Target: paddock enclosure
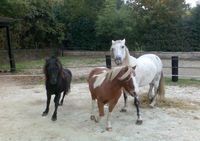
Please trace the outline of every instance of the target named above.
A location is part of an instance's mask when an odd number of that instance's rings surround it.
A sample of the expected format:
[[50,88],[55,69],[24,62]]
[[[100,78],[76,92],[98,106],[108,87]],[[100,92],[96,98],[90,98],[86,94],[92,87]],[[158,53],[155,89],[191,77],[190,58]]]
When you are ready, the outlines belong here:
[[[105,131],[105,117],[102,121],[102,124],[96,124],[90,120],[91,97],[90,96],[88,86],[85,79],[91,69],[97,66],[105,66],[105,58],[102,57],[95,65],[87,64],[89,65],[80,64],[77,66],[71,66],[69,67],[65,64],[62,65],[67,66],[73,73],[73,82],[71,86],[71,92],[66,96],[62,107],[58,107],[58,118],[56,122],[51,122],[51,117],[54,107],[53,99],[52,97],[49,114],[46,118],[41,116],[46,104],[46,93],[44,83],[44,75],[42,71],[42,65],[38,68],[23,69],[23,72],[19,72],[15,75],[0,73],[0,126],[0,141],[76,141],[101,140],[124,141],[134,140],[147,141],[145,140],[152,141],[158,140],[167,141],[199,141],[200,137],[200,85],[190,85],[178,86],[174,83],[166,86],[166,102],[160,103],[156,107],[152,109],[148,107],[142,95],[141,98],[141,115],[144,123],[140,126],[135,124],[136,118],[136,111],[133,105],[133,98],[128,97],[128,113],[123,113],[119,112],[123,105],[123,98],[121,97],[114,110],[112,116],[112,123],[113,131],[109,132]],[[179,69],[179,74],[191,76],[194,77],[178,77],[181,78],[190,78],[199,79],[200,73],[198,68],[200,65],[200,60],[185,60],[179,59],[179,66],[188,67]],[[164,66],[164,76],[171,77],[171,59],[162,59]],[[147,92],[146,87],[140,92],[143,93]],[[73,64],[76,64],[76,60],[74,60]]]
[[[86,82],[78,83],[73,82],[71,92],[66,97],[63,106],[58,108],[58,118],[56,122],[51,121],[52,110],[54,106],[53,102],[51,102],[49,115],[45,118],[41,116],[44,109],[46,100],[45,89],[44,84],[29,85],[27,78],[25,86],[24,80],[15,79],[11,77],[0,76],[0,81],[0,125],[1,125],[0,132],[0,141],[25,141],[30,140],[45,141],[68,141],[101,140],[125,141],[132,140],[151,141],[160,140],[165,141],[169,140],[174,141],[180,140],[184,141],[199,141],[200,137],[200,92],[199,90],[200,86],[188,86],[184,87],[176,86],[166,86],[166,94],[167,102],[152,109],[141,102],[141,115],[143,119],[143,124],[139,126],[135,124],[136,118],[136,111],[133,105],[133,99],[129,96],[128,107],[128,113],[123,113],[119,112],[123,104],[123,98],[120,99],[113,112],[112,120],[113,132],[104,131],[105,119],[102,120],[102,124],[96,124],[90,120],[90,116],[91,100],[87,84]],[[142,92],[145,91],[145,87]]]

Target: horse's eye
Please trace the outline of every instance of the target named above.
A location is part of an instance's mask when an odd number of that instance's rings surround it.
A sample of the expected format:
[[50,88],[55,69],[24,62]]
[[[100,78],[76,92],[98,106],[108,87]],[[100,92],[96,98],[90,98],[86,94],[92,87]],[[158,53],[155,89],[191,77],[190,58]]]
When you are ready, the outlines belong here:
[[121,48],[124,48],[124,46],[121,46]]

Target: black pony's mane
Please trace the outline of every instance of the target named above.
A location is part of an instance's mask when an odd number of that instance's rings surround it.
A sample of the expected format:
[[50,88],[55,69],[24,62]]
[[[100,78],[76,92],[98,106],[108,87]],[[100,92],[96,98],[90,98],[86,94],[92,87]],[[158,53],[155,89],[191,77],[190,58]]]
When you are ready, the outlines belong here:
[[60,75],[61,73],[61,77],[65,76],[63,74],[63,67],[60,61],[57,57],[53,56],[51,57],[46,59],[43,71],[44,71],[45,76],[46,80],[48,76],[47,75],[47,71],[48,65],[50,62],[51,61],[54,59],[55,59],[57,66],[58,64]]

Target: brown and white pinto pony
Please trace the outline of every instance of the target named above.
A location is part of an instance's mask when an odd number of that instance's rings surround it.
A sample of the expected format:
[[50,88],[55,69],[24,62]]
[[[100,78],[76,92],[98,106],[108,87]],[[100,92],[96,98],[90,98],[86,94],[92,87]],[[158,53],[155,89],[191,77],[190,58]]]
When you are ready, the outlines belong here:
[[[112,128],[110,120],[111,114],[120,97],[122,93],[122,90],[124,90],[128,93],[135,98],[135,103],[134,101],[137,111],[137,116],[138,118],[136,124],[142,124],[142,120],[140,116],[139,107],[139,102],[138,97],[135,91],[134,83],[134,79],[133,75],[135,74],[133,68],[126,66],[122,66],[124,67],[117,67],[113,69],[110,70],[106,68],[96,68],[91,71],[88,78],[89,89],[91,94],[92,101],[91,120],[94,120],[95,122],[99,122],[102,117],[104,116],[104,105],[107,104],[108,106],[107,122],[106,129],[111,132]],[[96,99],[99,111],[99,116],[95,117],[94,111],[95,105]]]

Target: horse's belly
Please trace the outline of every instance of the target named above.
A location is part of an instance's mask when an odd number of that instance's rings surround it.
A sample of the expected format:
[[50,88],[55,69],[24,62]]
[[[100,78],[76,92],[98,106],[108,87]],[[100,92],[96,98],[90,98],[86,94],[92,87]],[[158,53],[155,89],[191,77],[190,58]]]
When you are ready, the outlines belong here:
[[139,87],[145,86],[150,84],[158,73],[156,68],[152,66],[148,68],[142,67],[137,69],[136,72],[136,81]]
[[146,78],[137,79],[135,79],[139,81],[138,84],[139,87],[142,87],[148,85],[152,82],[154,78],[152,77],[147,76]]

